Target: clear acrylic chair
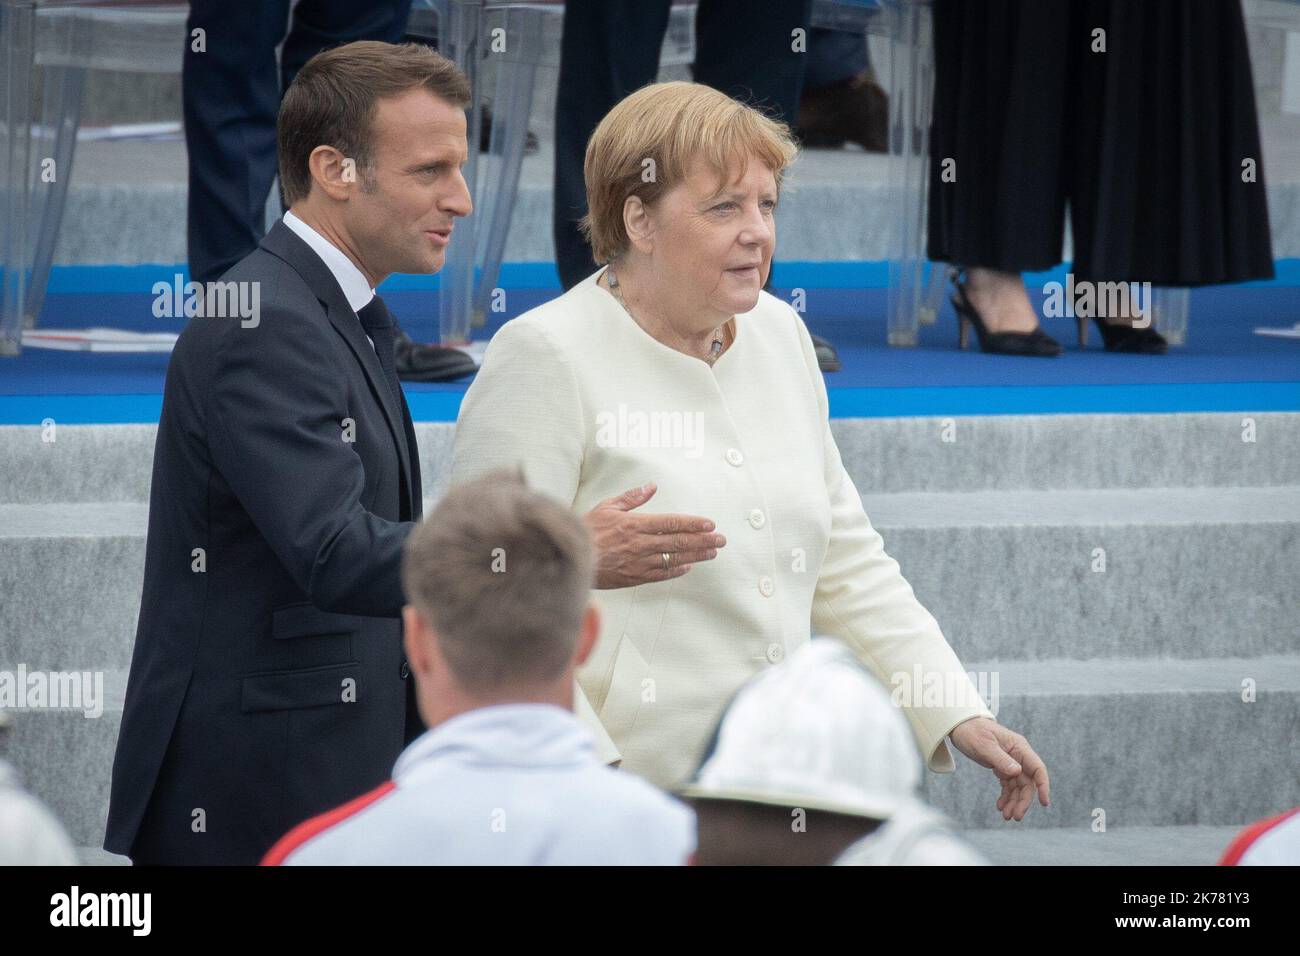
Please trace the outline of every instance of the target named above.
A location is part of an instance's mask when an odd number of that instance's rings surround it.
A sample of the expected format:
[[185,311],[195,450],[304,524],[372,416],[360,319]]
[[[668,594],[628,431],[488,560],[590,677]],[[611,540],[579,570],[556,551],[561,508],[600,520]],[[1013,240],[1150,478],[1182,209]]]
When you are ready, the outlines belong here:
[[947,269],[943,263],[931,263],[926,256],[929,149],[934,67],[930,0],[818,0],[814,4],[814,25],[874,34],[886,39],[889,107],[889,174],[888,193],[895,232],[891,239],[888,266],[887,313],[887,342],[894,347],[909,347],[917,345],[919,325],[934,323],[942,300]]
[[[563,7],[560,3],[503,3],[490,0],[415,0],[408,32],[417,36],[430,34],[429,11],[435,16],[439,52],[453,60],[469,79],[472,96],[468,120],[469,157],[464,172],[474,203],[474,214],[459,221],[439,279],[439,338],[444,345],[469,342],[473,328],[484,325],[497,282],[516,199],[539,68],[558,69]],[[476,147],[481,138],[484,104],[491,102],[492,124],[488,150],[481,155]]]
[[113,4],[51,0],[0,0],[0,76],[3,80],[3,125],[0,137],[0,355],[19,355],[24,328],[33,328],[42,309],[73,166],[86,72],[93,69],[140,73],[180,73],[187,4]]

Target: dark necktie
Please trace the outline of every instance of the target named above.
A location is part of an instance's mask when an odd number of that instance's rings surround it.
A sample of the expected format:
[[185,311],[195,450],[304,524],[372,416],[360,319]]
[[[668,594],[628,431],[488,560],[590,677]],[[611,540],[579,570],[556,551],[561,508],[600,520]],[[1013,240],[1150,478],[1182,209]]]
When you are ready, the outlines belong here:
[[395,366],[394,351],[396,331],[392,316],[382,299],[377,294],[357,314],[366,333],[371,339],[399,414],[403,406],[401,389]]
[[[399,458],[407,456],[414,440],[413,435],[408,442],[406,429],[409,425],[409,418],[404,412],[404,401],[395,365],[394,349],[396,328],[393,318],[382,299],[377,294],[357,314],[366,333],[373,340],[374,348],[395,403],[399,418],[394,427],[399,447]],[[411,495],[405,470],[399,468],[402,500],[401,520],[410,520],[412,516]],[[411,466],[418,476],[418,461],[412,461]]]

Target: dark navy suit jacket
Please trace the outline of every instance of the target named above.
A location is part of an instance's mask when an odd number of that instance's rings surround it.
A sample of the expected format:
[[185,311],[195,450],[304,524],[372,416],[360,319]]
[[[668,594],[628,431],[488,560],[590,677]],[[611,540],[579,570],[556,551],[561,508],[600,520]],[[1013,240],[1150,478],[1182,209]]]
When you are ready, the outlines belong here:
[[254,864],[291,826],[384,783],[405,743],[423,732],[401,643],[400,552],[422,511],[418,452],[408,408],[392,396],[372,346],[334,277],[315,252],[281,222],[276,224],[256,250],[223,275],[223,281],[259,283],[260,312],[256,326],[237,317],[195,317],[186,325],[170,358],[154,456],[143,591],[132,663],[114,766],[105,848],[147,863]]

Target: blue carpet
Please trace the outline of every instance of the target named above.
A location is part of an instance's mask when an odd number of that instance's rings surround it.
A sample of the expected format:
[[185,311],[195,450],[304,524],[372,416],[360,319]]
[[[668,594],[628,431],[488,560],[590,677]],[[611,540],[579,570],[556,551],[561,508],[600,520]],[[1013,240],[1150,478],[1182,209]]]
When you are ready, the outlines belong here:
[[[1300,342],[1254,335],[1255,326],[1288,326],[1300,319],[1300,286],[1270,284],[1193,289],[1188,344],[1161,357],[1105,354],[1094,328],[1087,350],[1078,350],[1072,320],[1046,320],[1045,329],[1066,344],[1066,353],[1057,359],[1024,359],[957,351],[955,316],[946,304],[935,325],[922,328],[918,349],[893,349],[885,345],[885,290],[881,288],[808,288],[806,318],[810,328],[838,347],[844,370],[827,376],[832,412],[836,417],[1103,412],[1244,411],[1300,411]],[[17,359],[0,359],[0,424],[36,423],[47,417],[63,422],[149,422],[158,419],[167,355],[112,355],[28,349]],[[151,293],[58,291],[70,285],[53,283],[39,324],[44,328],[101,325],[145,331],[179,330],[185,321],[154,318]],[[426,284],[391,282],[384,286],[384,296],[401,322],[416,338],[433,338],[436,296]],[[405,384],[413,415],[419,420],[454,420],[466,382],[443,384]],[[506,320],[558,294],[555,288],[508,288],[506,312],[495,316],[476,336],[488,336]]]

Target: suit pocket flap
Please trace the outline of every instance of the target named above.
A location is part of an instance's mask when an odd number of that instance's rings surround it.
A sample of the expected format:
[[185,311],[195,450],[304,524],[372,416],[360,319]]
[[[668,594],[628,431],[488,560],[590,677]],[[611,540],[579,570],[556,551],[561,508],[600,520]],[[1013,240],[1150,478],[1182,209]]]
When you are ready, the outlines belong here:
[[272,636],[276,639],[288,639],[301,637],[356,633],[365,619],[361,616],[325,612],[308,603],[291,606],[272,611]]
[[340,704],[356,700],[356,685],[361,668],[359,663],[354,662],[297,670],[271,672],[244,676],[242,685],[241,712],[251,712],[293,709]]

